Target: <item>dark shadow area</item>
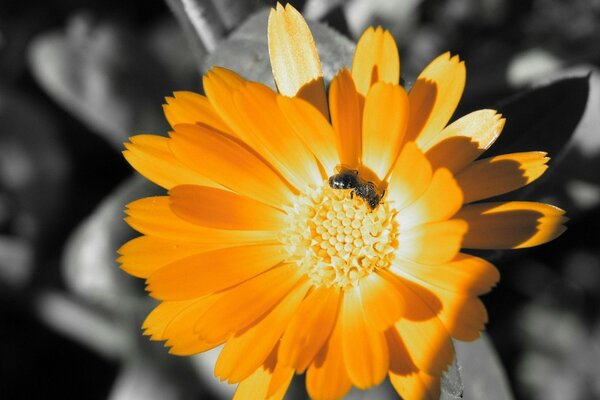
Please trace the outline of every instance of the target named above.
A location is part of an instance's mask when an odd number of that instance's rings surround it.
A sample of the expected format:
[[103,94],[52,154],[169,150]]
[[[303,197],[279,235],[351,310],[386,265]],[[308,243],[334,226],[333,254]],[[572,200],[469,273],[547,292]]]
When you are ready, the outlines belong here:
[[455,136],[443,140],[435,145],[426,152],[426,156],[430,163],[434,171],[439,168],[447,168],[455,173],[477,157],[479,153],[478,144],[467,137],[463,136]]
[[482,249],[491,248],[513,248],[520,245],[533,237],[538,231],[539,221],[544,215],[538,212],[527,210],[515,210],[511,211],[489,212],[498,204],[487,205],[484,203],[477,205],[468,212],[459,212],[456,217],[460,219],[467,215],[465,219],[469,225],[468,230],[464,237],[462,246],[466,248]]
[[414,84],[410,90],[410,122],[406,134],[406,141],[414,141],[425,125],[430,118],[435,104],[438,92],[436,83],[430,80],[419,78]]
[[549,156],[556,160],[566,147],[585,110],[589,89],[589,75],[565,79],[544,87],[530,90],[508,99],[497,105],[496,110],[506,118],[506,124],[501,135],[486,155],[491,156],[507,153],[529,151],[538,151],[542,150],[548,152]]
[[457,175],[457,180],[463,191],[464,203],[493,198],[499,195],[511,192],[522,187],[526,184],[528,179],[525,175],[525,171],[519,162],[507,159],[495,160],[488,158],[476,162],[472,168]]

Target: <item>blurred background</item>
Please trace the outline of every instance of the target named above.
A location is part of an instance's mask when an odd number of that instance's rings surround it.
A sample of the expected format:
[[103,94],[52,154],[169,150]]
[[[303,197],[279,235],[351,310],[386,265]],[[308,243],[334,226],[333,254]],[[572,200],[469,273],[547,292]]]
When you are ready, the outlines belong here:
[[[266,31],[264,12],[248,24],[247,17],[274,1],[190,0],[145,1],[89,0],[14,1],[0,0],[0,316],[0,399],[26,399],[44,397],[102,399],[217,399],[231,397],[232,389],[211,378],[215,352],[188,358],[170,357],[160,343],[150,343],[139,327],[153,303],[143,292],[143,283],[118,270],[116,249],[135,234],[122,222],[124,203],[160,191],[134,175],[120,153],[128,136],[140,133],[167,133],[161,105],[173,90],[201,91],[201,74],[212,64],[226,65],[255,80],[269,75],[264,43]],[[501,269],[501,283],[483,299],[491,317],[486,331],[491,342],[483,356],[498,360],[496,373],[505,375],[514,399],[600,400],[600,139],[600,0],[308,0],[292,2],[307,18],[322,23],[317,39],[326,68],[348,62],[354,43],[368,25],[382,25],[393,33],[400,47],[402,77],[408,87],[431,59],[448,49],[467,61],[467,91],[455,117],[480,108],[498,108],[508,119],[505,135],[492,152],[546,150],[553,159],[546,177],[516,196],[529,200],[543,200],[567,209],[569,230],[559,240],[534,249],[484,254]],[[352,392],[351,398],[383,398],[385,390],[376,395]],[[290,394],[303,398],[301,382]]]

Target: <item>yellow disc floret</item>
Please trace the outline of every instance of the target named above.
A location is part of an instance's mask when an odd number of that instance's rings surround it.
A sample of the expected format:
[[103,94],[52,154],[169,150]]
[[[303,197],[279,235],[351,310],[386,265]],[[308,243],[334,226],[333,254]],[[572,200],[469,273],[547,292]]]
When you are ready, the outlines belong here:
[[286,245],[288,256],[287,261],[297,263],[305,272],[316,286],[337,286],[343,288],[356,285],[361,278],[376,270],[389,267],[394,258],[394,251],[397,247],[397,224],[394,220],[395,211],[386,204],[381,202],[373,211],[364,200],[351,195],[351,190],[333,189],[325,185],[297,197],[294,205],[286,209],[289,225],[282,233],[281,241]]

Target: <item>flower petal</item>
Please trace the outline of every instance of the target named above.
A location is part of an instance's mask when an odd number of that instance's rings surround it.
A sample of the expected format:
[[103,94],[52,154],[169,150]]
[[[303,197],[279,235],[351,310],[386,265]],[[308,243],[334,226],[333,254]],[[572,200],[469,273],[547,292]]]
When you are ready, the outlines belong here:
[[362,151],[362,114],[364,102],[364,98],[358,94],[349,71],[344,68],[334,77],[330,85],[329,94],[329,101],[331,116],[331,122],[334,130],[339,157],[341,164],[345,167],[353,169],[357,169],[360,162]]
[[321,287],[313,290],[304,300],[284,333],[280,344],[278,358],[283,365],[290,365],[298,371],[305,371],[331,334],[337,319],[340,296],[340,290],[336,288],[329,288]]
[[391,373],[389,375],[391,384],[399,395],[404,399],[437,400],[440,398],[441,388],[439,376],[433,376],[420,371],[404,375]]
[[159,268],[192,255],[201,253],[223,247],[227,247],[228,243],[196,243],[168,240],[160,238],[147,236],[141,236],[131,240],[122,246],[118,251],[120,255],[117,261],[121,264],[121,268],[128,273],[134,276],[142,278],[146,278],[153,272]]
[[399,239],[399,247],[397,251],[397,256],[404,259],[408,259],[419,263],[435,265],[447,262],[454,258],[460,249],[463,237],[467,231],[467,225],[464,221],[458,220],[448,220],[450,221],[436,222],[417,226],[406,232],[401,232]]
[[327,343],[321,350],[318,356],[308,369],[306,375],[306,388],[311,399],[336,399],[341,398],[352,388],[352,383],[346,371],[342,345],[343,335],[341,318],[338,318],[337,323]]
[[391,266],[391,271],[408,279],[413,281],[418,284],[426,283],[430,285],[463,294],[479,295],[490,291],[493,286],[497,283],[500,277],[498,270],[491,264],[485,260],[468,254],[459,253],[456,257],[447,263],[436,265],[430,265],[414,262],[407,260],[398,260]]
[[263,244],[265,245],[244,246],[215,250],[193,255],[165,266],[152,273],[147,280],[147,291],[151,292],[153,297],[163,300],[180,300],[199,297],[231,287],[256,276],[273,267],[284,259],[285,254],[280,244]]
[[284,298],[297,284],[303,278],[296,265],[282,264],[223,292],[221,296],[207,312],[199,317],[196,327],[196,333],[202,338],[211,341],[225,340],[228,336],[245,328],[252,324]]
[[191,169],[208,176],[220,185],[237,193],[276,207],[291,203],[294,196],[287,184],[263,159],[242,142],[237,139],[219,132],[207,126],[186,124],[176,126],[170,145],[174,155]]
[[385,179],[399,154],[408,122],[409,103],[405,90],[399,85],[382,82],[374,83],[369,91],[365,101],[362,132],[362,162],[374,172],[381,179]]
[[307,279],[295,288],[278,304],[259,321],[247,329],[228,340],[222,350],[215,366],[215,375],[223,379],[227,379],[229,383],[236,383],[246,378],[262,364],[276,345],[289,322],[300,305],[311,284]]
[[277,3],[276,9],[271,9],[268,22],[268,38],[269,54],[274,78],[278,89],[281,94],[291,97],[295,96],[303,98],[313,104],[326,117],[328,116],[327,105],[320,61],[316,46],[309,28],[301,14],[292,6],[288,3],[284,8],[281,4]]
[[407,230],[416,225],[442,221],[449,219],[458,211],[463,203],[463,198],[462,193],[453,176],[447,169],[442,168],[435,171],[428,189],[419,198],[406,208],[400,210],[395,219],[399,222],[401,230]]
[[413,363],[422,371],[435,375],[441,374],[454,359],[454,349],[449,333],[441,322],[436,316],[441,310],[441,304],[430,304],[429,301],[437,301],[435,295],[430,291],[401,278],[397,278],[394,283],[404,296],[406,303],[410,305],[404,318],[396,323],[395,328],[406,348]]
[[241,120],[240,122],[233,100],[233,93],[246,85],[246,80],[234,72],[222,67],[212,67],[203,78],[203,87],[210,103],[219,116],[229,128],[234,135],[244,139],[243,134],[246,128]]
[[213,296],[208,296],[203,298],[184,301],[163,302],[156,307],[148,316],[144,322],[143,326],[145,335],[152,335],[152,340],[167,340],[166,346],[171,346],[170,353],[178,355],[190,355],[209,350],[221,344],[223,342],[213,341],[206,341],[199,338],[194,332],[194,326],[198,317],[212,305],[217,298]]
[[420,145],[434,168],[444,167],[455,173],[459,172],[491,146],[500,134],[506,121],[493,110],[479,110],[466,115],[449,125],[428,143]]
[[395,326],[387,329],[385,333],[390,355],[390,361],[389,372],[392,373],[405,375],[411,373],[418,372],[419,368],[414,364],[408,351]]
[[526,152],[501,155],[476,161],[472,163],[455,176],[464,196],[464,203],[468,203],[510,192],[528,184],[540,177],[549,168],[546,164],[549,159],[544,152]]
[[398,321],[404,313],[407,306],[402,295],[393,284],[389,282],[388,274],[383,270],[378,273],[372,273],[368,275],[360,280],[360,300],[362,304],[365,319],[372,329],[379,331],[384,331]]
[[344,290],[345,292],[341,314],[343,328],[342,343],[343,353],[347,372],[353,385],[361,389],[366,389],[379,384],[385,377],[388,371],[389,361],[389,356],[384,333],[379,332],[367,325],[361,303],[359,287]]
[[191,169],[178,160],[173,154],[169,147],[169,139],[155,135],[139,135],[128,138],[132,143],[125,143],[126,150],[122,152],[126,159],[133,168],[149,180],[166,189],[183,184],[194,184],[217,187],[221,187],[220,185]]
[[234,94],[234,101],[239,115],[247,129],[246,142],[263,156],[283,174],[285,178],[297,188],[302,190],[308,185],[316,185],[321,184],[323,180],[314,156],[292,129],[277,104],[276,95],[270,88],[258,83],[249,83]]
[[358,92],[366,96],[369,90],[370,86],[377,82],[385,82],[393,84],[398,84],[400,75],[400,61],[398,53],[398,49],[394,39],[390,32],[379,27],[375,28],[369,27],[362,35],[357,44],[352,65],[352,76],[357,88]]
[[285,214],[281,211],[256,200],[227,191],[203,186],[187,185],[181,185],[170,190],[170,206],[174,213],[184,220],[206,227],[220,229],[245,230],[279,230],[285,226]]
[[450,57],[450,52],[441,55],[431,62],[421,73],[412,87],[409,94],[410,110],[410,122],[407,132],[407,140],[416,141],[421,149],[427,150],[426,144],[433,140],[446,125],[455,111],[463,92],[466,79],[466,72],[464,62],[460,61],[458,56]]
[[421,286],[432,293],[434,297],[423,296],[423,301],[433,308],[441,304],[438,315],[437,316],[442,323],[449,334],[458,340],[471,341],[480,337],[480,334],[488,320],[488,315],[484,305],[478,297],[470,295],[453,292],[427,284]]
[[[247,378],[240,382],[233,396],[233,400],[244,400],[253,398],[269,400],[282,400],[294,375],[294,370],[290,368],[286,368],[282,367],[278,364],[274,371],[264,368],[259,368]],[[279,380],[284,380],[277,385],[272,385]],[[271,386],[277,386],[277,390],[272,390]]]
[[286,119],[296,134],[311,151],[323,167],[327,174],[332,174],[339,163],[339,159],[336,150],[335,139],[335,135],[331,126],[327,120],[313,107],[305,101],[299,98],[293,98],[282,96],[277,96],[277,102],[283,113]]
[[401,210],[413,202],[429,188],[433,173],[428,160],[414,142],[408,142],[404,146],[392,170],[388,185],[386,198],[393,203],[393,207],[397,210]]
[[149,236],[169,240],[193,243],[208,244],[220,246],[262,243],[277,240],[278,233],[274,231],[247,231],[225,230],[203,227],[187,221],[174,214],[170,206],[170,199],[167,195],[140,199],[129,204],[126,211],[128,216],[125,220],[130,226],[139,232]]
[[455,217],[465,221],[468,227],[463,243],[464,248],[491,249],[525,248],[542,244],[555,239],[567,229],[563,224],[567,221],[563,210],[547,204],[531,202],[514,201],[512,202],[495,202],[474,204],[463,207]]
[[166,117],[172,128],[179,124],[194,124],[199,123],[207,125],[222,132],[231,134],[231,130],[224,122],[215,110],[207,98],[197,93],[185,91],[174,92],[174,97],[166,97],[167,104],[162,106]]

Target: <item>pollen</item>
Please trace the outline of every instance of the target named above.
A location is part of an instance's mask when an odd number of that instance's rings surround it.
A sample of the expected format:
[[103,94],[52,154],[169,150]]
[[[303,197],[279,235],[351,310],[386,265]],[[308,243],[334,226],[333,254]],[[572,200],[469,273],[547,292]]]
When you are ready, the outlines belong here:
[[332,189],[326,184],[319,188],[311,189],[306,193],[298,196],[294,204],[286,209],[288,222],[287,228],[283,230],[281,240],[287,250],[287,262],[294,262],[302,269],[317,287],[323,286],[328,287],[334,286],[345,288],[357,285],[360,279],[375,271],[387,268],[391,265],[397,245],[397,222],[393,219],[395,212],[384,201],[373,210],[363,199],[351,195],[351,190]]

